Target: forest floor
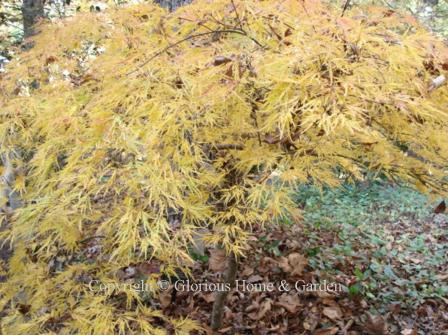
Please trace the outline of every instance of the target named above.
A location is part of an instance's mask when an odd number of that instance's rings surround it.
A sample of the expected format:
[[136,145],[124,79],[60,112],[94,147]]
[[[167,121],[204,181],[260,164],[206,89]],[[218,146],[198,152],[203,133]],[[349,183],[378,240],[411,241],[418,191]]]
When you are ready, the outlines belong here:
[[[230,292],[224,318],[224,324],[219,334],[242,334],[381,335],[390,334],[413,335],[436,335],[448,334],[448,217],[444,214],[434,215],[433,207],[423,195],[408,189],[375,184],[367,187],[346,187],[341,190],[320,192],[306,187],[300,191],[296,201],[305,213],[304,220],[297,224],[286,222],[278,228],[255,232],[248,257],[240,262],[237,275],[238,287]],[[213,292],[198,291],[178,292],[173,302],[172,291],[168,290],[161,296],[162,306],[167,315],[195,318],[211,334],[207,326],[214,297]],[[214,255],[198,257],[194,274],[196,283],[218,283],[220,279],[215,272],[225,261]],[[304,292],[302,283],[338,283],[342,285],[342,292],[331,292],[320,287]]]
[[[346,186],[338,190],[318,190],[307,186],[298,190],[296,200],[305,215],[299,222],[286,221],[271,227],[255,227],[247,256],[239,261],[237,277],[238,285],[228,295],[222,330],[214,334],[208,327],[215,293],[203,287],[214,289],[212,285],[221,282],[220,274],[225,270],[225,255],[219,250],[209,250],[202,256],[192,253],[195,260],[193,271],[194,283],[205,284],[202,288],[191,288],[173,293],[173,285],[161,293],[158,300],[165,315],[177,317],[187,317],[197,320],[208,334],[307,335],[443,335],[448,333],[448,214],[434,214],[434,205],[425,196],[404,187],[392,187],[386,184]],[[5,246],[0,253],[5,259],[9,257],[9,251]],[[308,283],[330,284],[326,286],[313,286]],[[332,292],[336,288],[341,288],[340,292]]]

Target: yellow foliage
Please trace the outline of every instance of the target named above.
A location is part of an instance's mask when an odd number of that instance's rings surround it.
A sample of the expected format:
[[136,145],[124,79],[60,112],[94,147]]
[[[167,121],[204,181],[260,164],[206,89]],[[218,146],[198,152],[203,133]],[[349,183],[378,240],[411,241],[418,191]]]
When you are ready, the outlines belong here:
[[[227,252],[244,255],[253,225],[275,223],[287,216],[300,217],[288,191],[298,184],[308,182],[335,187],[342,182],[341,176],[350,180],[361,180],[367,170],[415,185],[418,189],[446,193],[448,91],[446,86],[431,88],[433,78],[447,74],[447,47],[407,17],[378,7],[358,7],[343,16],[317,1],[236,1],[236,10],[228,0],[209,1],[201,0],[170,13],[154,5],[139,5],[97,13],[88,13],[41,27],[43,32],[33,38],[34,47],[19,54],[1,77],[0,152],[18,151],[23,172],[13,186],[25,203],[13,215],[8,236],[15,249],[6,283],[2,284],[1,306],[7,306],[8,315],[2,321],[4,334],[167,334],[168,324],[178,334],[186,334],[198,326],[190,320],[171,319],[147,304],[149,298],[124,289],[114,295],[89,290],[88,281],[94,279],[106,283],[123,283],[115,274],[124,268],[144,262],[160,262],[165,272],[192,264],[188,250],[198,232],[206,228],[205,243],[224,245]],[[19,302],[31,305],[26,317],[15,309]]]

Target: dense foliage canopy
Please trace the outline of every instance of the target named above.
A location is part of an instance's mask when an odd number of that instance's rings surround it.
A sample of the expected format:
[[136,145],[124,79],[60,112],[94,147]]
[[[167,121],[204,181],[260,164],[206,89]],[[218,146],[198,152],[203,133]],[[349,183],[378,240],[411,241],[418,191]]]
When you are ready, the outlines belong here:
[[[10,226],[2,235],[15,246],[6,283],[2,284],[1,306],[8,312],[2,323],[5,334],[36,334],[56,332],[62,334],[162,334],[170,327],[185,335],[195,325],[187,320],[168,319],[157,308],[155,294],[145,295],[126,288],[104,295],[89,289],[88,283],[93,279],[103,282],[123,282],[127,279],[125,269],[133,268],[153,285],[162,272],[173,274],[178,267],[187,271],[192,261],[188,250],[200,240],[211,245],[222,245],[229,254],[244,255],[252,225],[271,223],[285,217],[300,219],[296,206],[289,196],[289,190],[301,183],[337,186],[344,180],[362,180],[368,171],[415,185],[418,189],[446,193],[448,91],[443,85],[448,65],[448,51],[442,42],[422,28],[412,17],[380,7],[357,7],[341,15],[340,10],[331,10],[317,1],[202,1],[184,7],[171,14],[156,5],[141,5],[98,13],[89,13],[42,27],[42,32],[33,38],[33,47],[21,53],[1,78],[0,141],[4,164],[3,175],[13,168],[11,192],[2,193],[3,221]],[[25,314],[16,309],[21,305],[31,305]],[[13,200],[21,204],[11,210]]]

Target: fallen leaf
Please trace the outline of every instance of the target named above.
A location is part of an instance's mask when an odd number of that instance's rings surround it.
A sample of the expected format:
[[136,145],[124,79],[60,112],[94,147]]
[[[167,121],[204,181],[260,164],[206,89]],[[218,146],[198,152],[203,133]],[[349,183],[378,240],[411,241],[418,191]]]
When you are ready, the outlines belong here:
[[400,334],[403,335],[418,335],[417,329],[413,328],[415,329],[406,329],[402,330]]
[[226,253],[224,249],[212,249],[208,251],[210,252],[209,264],[209,269],[215,272],[222,272],[225,270],[226,266]]
[[280,257],[278,264],[278,265],[285,273],[289,273],[293,270],[292,269],[287,258],[285,257]]
[[242,276],[244,277],[252,275],[254,273],[254,269],[252,267],[246,266],[242,272],[241,273]]
[[155,263],[149,262],[143,262],[139,264],[138,263],[137,270],[138,272],[145,275],[149,275],[155,273],[159,273],[160,271],[160,265]]
[[300,298],[295,294],[290,295],[285,293],[283,293],[279,298],[278,302],[274,303],[277,305],[286,309],[288,312],[293,314],[297,312],[298,308],[301,304]]
[[438,206],[434,209],[434,213],[436,214],[440,214],[445,212],[446,208],[446,204],[444,200],[441,202],[440,202]]
[[339,328],[335,327],[331,327],[333,328],[320,329],[313,332],[313,335],[335,335],[339,330]]
[[364,325],[364,332],[369,335],[384,335],[388,334],[386,322],[384,319],[381,315],[377,315],[373,316],[369,313],[367,313],[367,317],[368,317]]
[[251,276],[246,280],[251,283],[259,282],[263,280],[263,279],[264,278],[259,275],[253,275]]
[[280,257],[278,262],[278,266],[285,272],[288,273],[293,276],[296,275],[302,275],[306,265],[308,264],[306,257],[298,253],[293,253],[289,255],[287,256],[289,257]]
[[441,313],[442,317],[443,320],[448,322],[448,313],[444,312]]
[[206,335],[213,335],[220,334],[216,331],[213,331],[208,325],[204,324],[205,325],[202,325],[203,330],[204,329]]
[[257,312],[251,313],[248,315],[251,319],[256,321],[260,320],[265,316],[267,312],[271,310],[272,303],[270,299],[266,299],[261,303],[260,308]]
[[314,331],[317,326],[319,322],[320,318],[317,314],[313,313],[310,313],[306,318],[303,323],[303,327],[307,330],[312,331]]
[[327,292],[322,290],[319,290],[311,293],[318,297],[323,299],[328,300],[333,298],[334,300],[334,296],[331,294]]
[[322,297],[322,304],[326,306],[337,306],[337,302],[333,299],[328,298],[324,297],[323,299]]
[[400,313],[401,309],[401,304],[398,302],[394,302],[389,305],[389,310],[392,314],[397,315]]
[[292,272],[291,275],[302,275],[305,267],[306,266],[308,262],[305,256],[302,255],[298,253],[293,253],[288,256],[289,265],[290,264],[292,268]]
[[446,274],[440,274],[436,275],[436,278],[441,281],[447,280],[448,278],[448,273],[444,273]]
[[168,308],[171,304],[171,290],[167,290],[165,291],[160,291],[159,295],[159,299],[161,307],[164,309]]
[[329,318],[329,319],[334,320],[340,319],[343,315],[341,310],[338,306],[334,306],[332,307],[325,307],[323,310],[323,314]]
[[199,295],[208,303],[214,302],[215,300],[215,293],[213,292],[208,293]]

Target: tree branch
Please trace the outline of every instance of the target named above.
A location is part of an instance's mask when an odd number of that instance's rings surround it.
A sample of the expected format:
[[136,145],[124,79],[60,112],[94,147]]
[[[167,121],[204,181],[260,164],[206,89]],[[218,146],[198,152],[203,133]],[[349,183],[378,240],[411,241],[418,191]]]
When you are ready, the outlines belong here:
[[238,29],[225,29],[223,30],[218,30],[201,33],[195,34],[196,35],[191,35],[176,42],[168,46],[161,50],[145,61],[136,69],[132,71],[127,73],[126,76],[128,76],[138,71],[142,67],[146,65],[154,59],[161,55],[170,49],[192,39],[209,35],[219,33],[217,34],[224,33],[230,33],[237,34],[245,36],[251,40],[261,48],[266,49],[266,46],[263,45],[258,41],[254,38],[248,35],[246,31]]
[[238,144],[216,144],[218,145],[213,145],[219,150],[244,150],[244,145]]
[[345,13],[348,9],[350,5],[351,1],[352,0],[346,0],[345,4],[344,5],[342,10],[341,17],[343,17]]
[[241,20],[237,10],[236,6],[234,2],[234,0],[231,0],[232,5],[238,22],[240,29],[243,31],[242,21]]

